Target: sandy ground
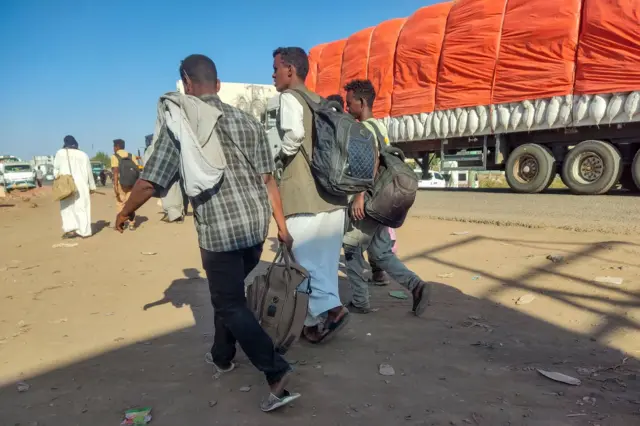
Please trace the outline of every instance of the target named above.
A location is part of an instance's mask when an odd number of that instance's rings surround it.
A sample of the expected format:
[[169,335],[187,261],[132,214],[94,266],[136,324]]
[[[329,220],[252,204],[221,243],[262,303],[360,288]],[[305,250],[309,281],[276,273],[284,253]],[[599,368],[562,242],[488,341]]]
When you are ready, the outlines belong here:
[[[264,380],[243,355],[239,355],[239,370],[215,380],[202,358],[212,342],[212,314],[191,218],[184,225],[163,224],[154,201],[141,210],[146,220],[137,231],[118,234],[108,227],[116,214],[110,190],[107,196],[93,196],[93,219],[98,234],[71,247],[52,248],[60,241],[60,219],[56,204],[44,195],[25,201],[0,201],[0,425],[118,425],[126,408],[153,406],[153,425],[178,425],[320,425],[625,425],[640,424],[640,235],[582,233],[546,228],[533,229],[433,220],[414,216],[398,232],[400,257],[425,279],[434,281],[433,304],[422,319],[409,316],[410,301],[391,298],[388,293],[401,287],[372,288],[372,304],[380,310],[367,316],[355,316],[343,334],[325,346],[296,345],[287,356],[296,367],[292,387],[304,397],[279,413],[265,415],[257,408],[266,391]],[[490,204],[512,194],[479,194],[451,193],[421,193],[413,216],[440,215],[446,203],[454,207],[456,215],[478,221],[499,220],[504,211]],[[539,202],[554,204],[548,217],[510,214],[525,223],[560,224],[569,219],[556,213],[564,203],[588,203],[577,196],[543,195]],[[568,374],[581,380],[579,387],[557,383],[539,375],[538,368]],[[622,212],[636,212],[620,222],[637,222],[637,200],[622,196]],[[600,205],[608,222],[614,216],[605,197],[585,197]],[[598,275],[625,279],[621,285],[595,283]],[[395,376],[381,376],[378,371],[381,362],[393,365]],[[273,256],[273,238],[267,242],[262,269]],[[515,301],[530,294],[536,299],[520,306]],[[565,257],[559,264],[546,259],[551,254]],[[19,380],[31,386],[24,393],[17,390]],[[532,202],[527,197],[518,199],[522,206]],[[249,392],[238,391],[243,386],[252,386]],[[349,286],[343,281],[346,301]],[[145,305],[166,299],[145,310]]]

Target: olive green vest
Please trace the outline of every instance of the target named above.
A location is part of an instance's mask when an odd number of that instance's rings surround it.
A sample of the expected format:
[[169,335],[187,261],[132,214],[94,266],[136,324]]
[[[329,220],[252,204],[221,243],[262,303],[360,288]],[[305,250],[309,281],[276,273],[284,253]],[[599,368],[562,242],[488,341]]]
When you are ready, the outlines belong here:
[[[286,158],[280,184],[280,190],[285,217],[297,214],[315,214],[333,211],[348,206],[347,196],[337,196],[327,193],[314,179],[309,165],[301,152],[299,150],[295,155]],[[288,90],[284,93],[290,93],[299,101],[303,108],[303,119],[305,135],[302,145],[308,155],[312,156],[314,135],[313,116],[312,111],[302,97],[296,92]],[[314,101],[320,101],[321,97],[302,86],[296,89],[303,91]]]

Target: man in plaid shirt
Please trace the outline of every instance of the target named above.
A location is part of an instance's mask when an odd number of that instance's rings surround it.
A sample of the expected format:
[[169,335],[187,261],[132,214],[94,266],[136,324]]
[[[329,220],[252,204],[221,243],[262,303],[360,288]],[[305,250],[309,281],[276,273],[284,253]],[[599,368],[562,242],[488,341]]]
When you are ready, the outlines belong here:
[[[271,394],[262,408],[266,412],[287,404],[299,396],[284,390],[291,369],[287,361],[275,351],[273,343],[247,306],[244,289],[244,280],[259,262],[272,213],[278,227],[280,240],[291,247],[292,240],[287,229],[279,191],[272,173],[275,167],[264,129],[253,117],[221,101],[217,95],[220,84],[214,62],[204,55],[191,55],[182,62],[180,72],[186,94],[195,96],[222,112],[215,129],[227,163],[222,180],[217,187],[191,198],[203,265],[207,275],[214,312],[215,335],[213,347],[206,358],[220,373],[233,370],[237,341],[253,364],[264,373],[271,389]],[[125,206],[116,218],[116,229],[121,232],[129,217],[155,194],[166,190],[179,178],[180,162],[180,142],[164,125],[161,129],[151,155]]]

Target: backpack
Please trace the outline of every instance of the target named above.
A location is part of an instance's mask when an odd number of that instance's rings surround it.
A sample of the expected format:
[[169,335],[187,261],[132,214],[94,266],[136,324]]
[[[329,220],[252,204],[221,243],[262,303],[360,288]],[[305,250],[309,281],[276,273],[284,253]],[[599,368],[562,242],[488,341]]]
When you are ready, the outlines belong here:
[[309,296],[311,292],[309,285],[309,274],[306,269],[295,263],[289,249],[281,243],[276,256],[265,274],[256,277],[247,289],[247,304],[265,331],[271,338],[277,351],[283,355],[297,341],[302,332],[308,309]]
[[322,188],[332,195],[340,196],[361,193],[371,188],[374,181],[374,172],[376,160],[375,136],[366,127],[344,112],[343,107],[337,102],[323,99],[319,102],[312,101],[306,93],[295,89],[291,91],[301,96],[312,112],[315,136],[311,159],[303,146],[301,152],[311,169],[313,176]]
[[384,139],[374,124],[375,131],[380,141],[380,166],[374,185],[365,195],[365,211],[368,216],[385,226],[392,228],[399,228],[404,223],[409,211],[415,200],[418,187],[418,179],[413,170],[406,164],[404,155],[400,149],[393,147],[386,147],[381,143]]
[[130,188],[134,186],[139,177],[140,173],[138,167],[134,162],[131,154],[124,158],[121,157],[117,154],[115,154],[119,161],[119,165],[118,169],[119,173],[119,181],[120,185],[124,188]]

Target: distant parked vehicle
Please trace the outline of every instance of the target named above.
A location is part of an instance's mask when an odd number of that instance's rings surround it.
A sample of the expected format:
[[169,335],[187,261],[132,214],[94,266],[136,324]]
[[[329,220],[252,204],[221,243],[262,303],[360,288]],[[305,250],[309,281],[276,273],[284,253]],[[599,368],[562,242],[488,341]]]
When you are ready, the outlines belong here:
[[428,173],[426,179],[422,178],[422,171],[419,175],[420,180],[418,185],[419,189],[440,188],[446,188],[446,182],[443,176],[438,172],[432,172],[434,171]]
[[36,188],[35,172],[31,164],[22,162],[17,162],[13,163],[4,163],[4,170],[2,178],[4,182],[4,185],[7,191],[11,191],[17,189],[31,189]]

